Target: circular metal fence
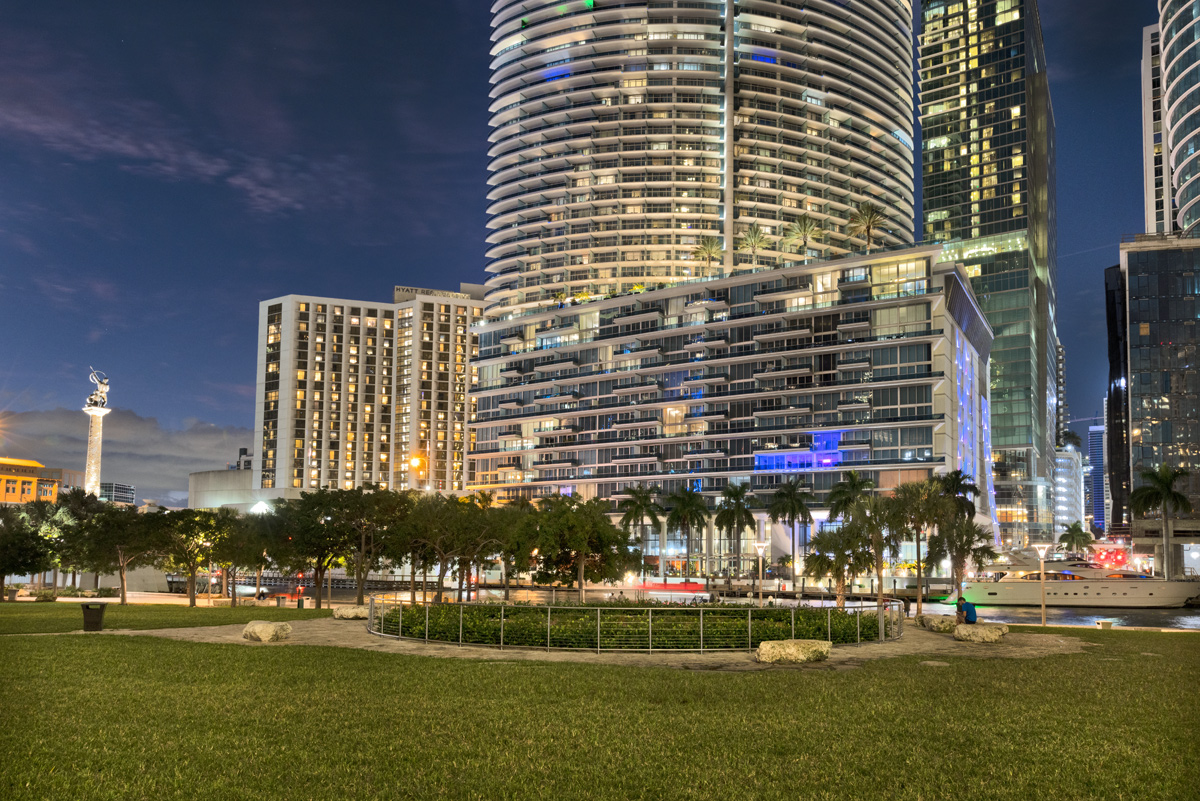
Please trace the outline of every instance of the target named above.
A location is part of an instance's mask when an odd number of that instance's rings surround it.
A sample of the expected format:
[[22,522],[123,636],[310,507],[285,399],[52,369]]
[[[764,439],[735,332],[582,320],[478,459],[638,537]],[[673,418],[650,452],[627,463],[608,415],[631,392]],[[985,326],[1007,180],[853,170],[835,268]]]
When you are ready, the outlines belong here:
[[745,606],[570,606],[470,603],[411,603],[396,595],[372,595],[369,602],[368,631],[379,636],[416,641],[511,648],[562,649],[601,651],[704,651],[752,650],[765,640],[816,639],[843,645],[879,641],[882,622],[883,640],[899,639],[903,631],[903,603],[887,599],[881,615],[875,603],[846,604],[845,608],[823,607],[760,608]]

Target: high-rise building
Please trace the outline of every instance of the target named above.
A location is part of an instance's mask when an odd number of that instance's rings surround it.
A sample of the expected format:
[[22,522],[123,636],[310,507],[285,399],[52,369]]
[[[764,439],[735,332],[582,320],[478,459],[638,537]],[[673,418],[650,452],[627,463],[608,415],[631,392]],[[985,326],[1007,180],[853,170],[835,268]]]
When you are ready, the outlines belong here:
[[1174,210],[1172,184],[1164,151],[1163,131],[1162,84],[1160,27],[1156,24],[1143,29],[1141,68],[1141,81],[1145,231],[1149,233],[1171,233],[1177,229]]
[[[573,298],[596,299],[803,258],[913,243],[912,13],[910,0],[799,3],[786,0],[704,2],[647,0],[568,6],[548,0],[493,4],[489,170],[488,320],[540,313]],[[803,218],[817,225],[804,254],[786,255],[779,250],[784,227]],[[885,221],[868,237],[852,232],[849,223],[853,210],[868,200],[882,211]],[[734,247],[754,224],[769,241],[744,250]],[[696,253],[707,237],[717,240],[707,255]]]
[[1058,398],[1056,409],[1055,432],[1055,444],[1061,446],[1064,442],[1064,437],[1069,427],[1069,406],[1066,399],[1066,359],[1065,348],[1060,341],[1056,341],[1056,386]]
[[924,239],[947,242],[947,258],[964,264],[996,338],[991,360],[993,465],[1002,536],[1006,545],[1051,538],[1053,526],[1052,495],[1057,420],[1056,251],[1054,120],[1036,0],[923,0],[920,51]]
[[[1159,0],[1160,18],[1158,28],[1160,38],[1160,114],[1164,138],[1159,143],[1163,152],[1163,169],[1169,172],[1169,182],[1164,175],[1164,206],[1169,211],[1168,201],[1173,204],[1176,228],[1189,235],[1200,218],[1200,118],[1197,112],[1197,93],[1200,88],[1200,7],[1192,0]],[[1154,65],[1152,48],[1150,68],[1151,94],[1149,101],[1153,115],[1154,96],[1153,73]],[[1143,118],[1147,103],[1145,92],[1148,68],[1143,62]],[[1155,232],[1172,233],[1155,227]],[[1154,43],[1151,31],[1151,48]]]
[[100,500],[122,505],[136,505],[136,490],[135,486],[127,484],[115,482],[100,482],[100,492],[98,496]]
[[[937,245],[784,267],[552,308],[519,319],[488,321],[481,326],[474,457],[477,487],[495,491],[499,500],[559,493],[615,499],[629,486],[648,485],[669,493],[687,485],[715,502],[727,486],[745,484],[761,503],[782,482],[797,477],[816,494],[818,508],[847,469],[859,469],[884,489],[956,469],[981,478],[980,520],[995,530],[989,470],[987,359],[993,338],[961,268],[942,261]],[[753,554],[753,536],[719,534],[710,526],[691,546],[708,570],[733,570]],[[650,557],[679,566],[688,547],[679,534],[663,527],[662,539],[643,544]],[[759,503],[759,536],[773,538],[776,554],[789,551],[789,535],[781,525],[773,533]]]
[[1094,528],[1100,531],[1106,531],[1106,522],[1109,518],[1106,501],[1108,494],[1105,485],[1106,463],[1104,457],[1105,447],[1104,443],[1106,428],[1103,424],[1099,426],[1090,426],[1088,430],[1088,457],[1091,468],[1090,479],[1091,483],[1089,497],[1091,504],[1090,511]]
[[[1200,365],[1196,356],[1200,341],[1200,239],[1158,235],[1138,235],[1133,242],[1121,243],[1121,265],[1106,270],[1106,299],[1110,346],[1109,453],[1114,519],[1127,512],[1118,504],[1127,504],[1128,498],[1118,499],[1119,483],[1126,480],[1130,493],[1143,484],[1141,474],[1165,464],[1191,472],[1175,486],[1187,497],[1194,509],[1200,509]],[[1130,520],[1136,545],[1148,521]],[[1115,425],[1124,428],[1124,437],[1112,437]],[[1180,567],[1176,559],[1171,568],[1176,573]],[[1200,523],[1191,524],[1200,532]]]
[[1054,483],[1054,528],[1055,540],[1068,527],[1075,523],[1082,523],[1084,516],[1084,484],[1083,455],[1073,447],[1068,447],[1056,451]]
[[469,361],[476,348],[476,338],[470,327],[480,312],[482,288],[464,284],[462,293],[397,287],[391,304],[296,295],[263,301],[260,305],[256,426],[260,438],[253,456],[258,488],[301,491],[319,487],[348,488],[372,483],[387,488],[427,488],[442,491],[462,491],[470,480],[466,460],[473,374]]

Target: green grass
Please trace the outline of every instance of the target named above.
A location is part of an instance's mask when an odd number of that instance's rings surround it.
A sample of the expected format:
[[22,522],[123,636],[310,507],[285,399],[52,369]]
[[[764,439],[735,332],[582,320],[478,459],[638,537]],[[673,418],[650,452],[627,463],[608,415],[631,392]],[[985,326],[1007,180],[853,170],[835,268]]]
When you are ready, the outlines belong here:
[[[122,606],[111,602],[105,610],[104,625],[105,629],[148,629],[221,625],[247,622],[251,620],[293,620],[327,616],[331,614],[330,610],[324,610],[271,607],[190,607],[179,605],[134,605]],[[80,631],[83,627],[83,617],[78,603],[56,603],[0,603],[0,635],[13,634],[58,633]]]
[[950,668],[922,668],[919,656],[880,660],[848,672],[782,670],[736,673],[590,665],[433,659],[346,649],[195,644],[144,637],[6,637],[0,694],[0,799],[108,799],[208,797],[226,799],[710,799],[1178,799],[1195,797],[1199,741],[1193,699],[1200,673],[1200,635],[1050,629],[1101,644],[1083,654],[1008,661],[942,657]]

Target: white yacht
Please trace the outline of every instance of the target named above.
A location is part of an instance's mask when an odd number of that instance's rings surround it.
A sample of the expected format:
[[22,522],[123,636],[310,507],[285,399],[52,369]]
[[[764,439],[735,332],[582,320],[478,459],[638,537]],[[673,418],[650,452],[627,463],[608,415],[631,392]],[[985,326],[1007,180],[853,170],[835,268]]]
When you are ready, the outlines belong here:
[[[1182,607],[1191,599],[1200,597],[1200,580],[1167,580],[1135,571],[1111,568],[1087,559],[1053,558],[1045,562],[1045,599],[1048,607],[1158,608]],[[979,577],[963,584],[963,598],[978,606],[1040,606],[1042,597],[1039,562],[1036,552],[1028,549],[1006,553],[985,567]]]

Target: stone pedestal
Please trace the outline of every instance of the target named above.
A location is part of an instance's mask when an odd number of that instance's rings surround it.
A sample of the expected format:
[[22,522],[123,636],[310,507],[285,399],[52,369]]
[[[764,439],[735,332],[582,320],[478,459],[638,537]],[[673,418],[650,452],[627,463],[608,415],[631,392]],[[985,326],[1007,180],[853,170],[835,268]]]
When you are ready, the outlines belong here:
[[112,411],[108,408],[88,406],[83,409],[84,413],[90,416],[84,486],[84,492],[100,497],[101,456],[103,431],[103,417]]

